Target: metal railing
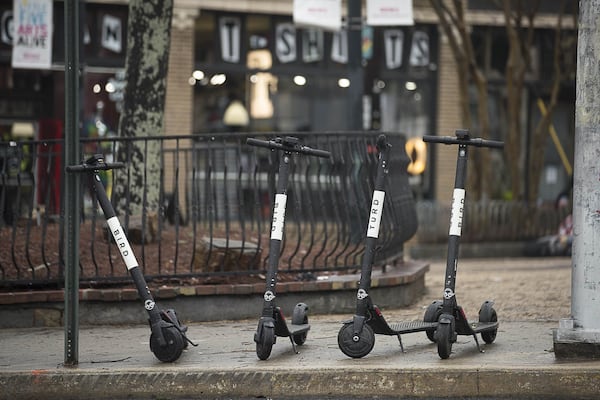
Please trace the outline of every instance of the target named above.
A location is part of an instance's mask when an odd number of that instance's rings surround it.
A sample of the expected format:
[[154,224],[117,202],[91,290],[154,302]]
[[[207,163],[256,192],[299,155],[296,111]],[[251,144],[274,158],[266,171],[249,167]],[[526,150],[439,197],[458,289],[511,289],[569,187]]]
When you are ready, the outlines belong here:
[[[246,137],[298,136],[304,145],[331,151],[332,159],[320,159],[297,155],[291,171],[285,232],[280,269],[283,279],[312,279],[319,274],[360,269],[366,225],[377,161],[375,142],[378,134],[373,132],[280,133],[232,134],[127,138],[82,139],[82,151],[87,154],[102,152],[108,158],[127,162],[126,170],[108,172],[103,177],[123,225],[127,230],[136,256],[148,280],[158,282],[226,282],[238,276],[257,276],[264,272],[268,255],[271,209],[277,175],[278,153],[245,145]],[[63,175],[61,140],[0,143],[0,288],[61,286],[63,281],[63,250],[61,186]],[[417,231],[417,213],[406,170],[409,161],[404,149],[404,136],[388,133],[392,148],[384,217],[382,221],[377,262],[391,262],[402,258],[403,244]],[[84,197],[80,230],[80,278],[83,285],[102,286],[129,281],[128,274],[107,232],[104,219],[86,187]],[[142,186],[140,211],[130,211],[132,186]],[[158,191],[158,204],[148,201],[155,187]],[[144,159],[141,168],[129,160]],[[132,179],[133,171],[143,177],[142,181]],[[159,156],[152,160],[153,150]]]
[[[464,216],[461,240],[467,242],[531,241],[544,236],[557,234],[560,225],[570,211],[566,208],[562,209],[546,206],[542,207],[528,205],[522,202],[502,201],[480,201],[472,202],[467,199],[465,206]],[[419,201],[416,206],[419,223],[419,229],[415,239],[421,243],[442,243],[447,241],[451,209],[449,205],[444,205],[431,201]]]

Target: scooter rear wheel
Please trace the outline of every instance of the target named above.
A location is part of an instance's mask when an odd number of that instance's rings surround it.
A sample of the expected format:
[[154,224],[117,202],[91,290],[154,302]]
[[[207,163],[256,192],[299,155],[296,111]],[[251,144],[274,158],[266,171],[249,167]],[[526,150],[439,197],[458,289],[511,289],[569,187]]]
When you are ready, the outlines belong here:
[[435,336],[437,343],[438,354],[441,359],[448,359],[450,355],[452,348],[452,343],[451,338],[453,333],[452,330],[452,324],[446,323],[440,323],[436,329]]
[[353,358],[361,358],[370,353],[374,346],[375,340],[375,336],[373,330],[369,325],[365,324],[364,325],[358,338],[355,339],[353,323],[347,323],[343,325],[338,334],[338,345],[341,351],[346,355]]
[[[428,306],[424,315],[424,322],[430,323],[433,322],[437,322],[441,313],[443,302],[440,300],[435,300]],[[431,342],[435,343],[436,341],[434,336],[435,334],[435,329],[430,330],[426,330],[427,337]]]
[[175,362],[181,355],[185,345],[185,342],[181,333],[175,326],[170,326],[162,329],[162,333],[166,342],[165,346],[160,345],[158,337],[151,333],[150,342],[150,346],[151,350],[158,359],[163,362]]
[[[497,322],[498,320],[496,310],[491,306],[492,302],[484,302],[479,312],[479,322]],[[493,330],[485,331],[481,332],[481,336],[483,340],[486,344],[490,344],[494,342],[497,334],[497,328]]]
[[[295,307],[293,311],[292,318],[292,324],[299,325],[308,324],[308,318],[307,314],[308,306],[303,303],[298,303]],[[297,345],[303,345],[306,341],[308,332],[305,332],[298,334],[292,336],[292,338]]]
[[257,356],[260,360],[264,360],[268,359],[271,353],[272,349],[275,339],[274,328],[272,327],[263,326],[261,330],[261,334],[256,343],[256,352]]

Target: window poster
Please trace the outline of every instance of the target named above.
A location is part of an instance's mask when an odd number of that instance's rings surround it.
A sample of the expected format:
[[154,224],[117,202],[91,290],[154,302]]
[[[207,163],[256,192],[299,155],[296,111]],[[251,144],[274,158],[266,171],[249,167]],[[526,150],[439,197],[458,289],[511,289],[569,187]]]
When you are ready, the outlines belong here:
[[13,0],[13,24],[14,28],[12,56],[12,68],[39,69],[50,69],[52,60],[53,4],[53,0]]
[[366,5],[367,16],[366,20],[368,25],[373,26],[391,26],[414,25],[412,0],[367,0]]
[[319,28],[332,31],[339,31],[342,26],[342,4],[341,0],[294,0],[293,5],[293,19],[295,24],[299,26],[303,26]]

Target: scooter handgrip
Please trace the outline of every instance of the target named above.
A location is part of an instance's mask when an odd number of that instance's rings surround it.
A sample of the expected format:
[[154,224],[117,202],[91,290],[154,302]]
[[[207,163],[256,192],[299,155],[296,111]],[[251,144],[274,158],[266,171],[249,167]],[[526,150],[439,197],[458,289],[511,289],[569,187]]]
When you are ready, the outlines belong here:
[[69,172],[77,173],[102,170],[120,169],[125,167],[125,164],[121,162],[117,162],[115,163],[105,163],[93,165],[87,164],[82,164],[66,166],[66,171]]
[[75,173],[82,172],[86,172],[87,170],[87,168],[83,165],[68,165],[70,166],[66,166],[66,171],[69,172]]
[[298,153],[306,154],[324,158],[328,158],[332,157],[330,152],[325,150],[315,149],[306,146],[302,146],[298,149]]
[[475,139],[471,139],[472,145],[474,145],[478,147],[482,147],[497,148],[502,149],[504,146],[504,142],[477,138]]
[[456,137],[444,136],[440,136],[424,135],[423,137],[423,141],[426,142],[438,143],[449,144],[457,144],[462,143],[455,138]]
[[271,141],[267,141],[254,138],[247,138],[246,143],[253,146],[262,147],[273,149],[281,148],[281,145],[277,143]]
[[103,168],[99,168],[103,170],[118,169],[122,169],[126,167],[126,164],[122,162],[115,162],[113,163],[105,163]]

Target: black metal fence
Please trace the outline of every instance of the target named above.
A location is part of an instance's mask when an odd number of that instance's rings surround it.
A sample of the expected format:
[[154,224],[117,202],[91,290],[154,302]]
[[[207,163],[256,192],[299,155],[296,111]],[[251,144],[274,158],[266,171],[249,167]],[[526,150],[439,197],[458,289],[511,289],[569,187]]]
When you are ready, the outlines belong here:
[[[128,163],[124,172],[108,171],[102,177],[114,204],[126,204],[120,213],[121,223],[127,230],[137,258],[148,280],[156,282],[176,281],[205,282],[229,281],[243,275],[247,280],[264,272],[268,255],[271,208],[277,174],[279,153],[246,145],[246,137],[298,136],[303,144],[332,152],[331,160],[295,155],[290,178],[285,234],[280,265],[281,279],[313,279],[316,275],[359,268],[377,161],[375,142],[378,134],[371,132],[335,132],[319,133],[289,133],[233,134],[136,138],[82,139],[82,151],[87,154],[102,152],[108,160],[120,158],[126,161],[138,154],[145,160],[151,159],[151,148],[158,146],[158,168],[151,170],[144,164],[140,212],[129,212],[128,187],[141,183],[115,178],[118,173],[130,176],[135,163]],[[62,164],[62,140],[0,143],[0,212],[0,288],[61,286],[63,281],[62,195],[61,188],[64,172]],[[417,231],[417,213],[406,170],[409,161],[404,149],[405,138],[398,134],[388,134],[392,147],[377,263],[392,262],[402,258],[403,244]],[[83,198],[80,232],[80,276],[82,285],[100,286],[128,281],[128,274],[107,232],[104,219],[87,189]],[[153,187],[158,189],[158,202],[155,206],[147,200]]]
[[[489,242],[532,241],[545,236],[554,235],[558,233],[560,225],[571,211],[568,207],[559,209],[552,206],[530,206],[522,202],[493,200],[472,202],[467,199],[465,206],[464,217],[461,241],[474,243],[479,242]],[[421,243],[440,243],[447,240],[451,209],[449,204],[441,204],[431,201],[419,201],[416,206],[419,223],[419,229],[415,239]]]

